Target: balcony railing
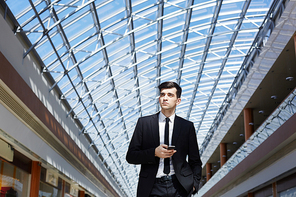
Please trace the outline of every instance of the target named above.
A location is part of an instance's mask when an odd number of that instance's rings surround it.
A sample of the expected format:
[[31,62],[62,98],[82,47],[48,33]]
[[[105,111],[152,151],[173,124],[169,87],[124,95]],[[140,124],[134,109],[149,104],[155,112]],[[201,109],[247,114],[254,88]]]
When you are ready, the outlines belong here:
[[261,144],[273,133],[282,125],[294,114],[296,113],[296,88],[279,106],[266,120],[253,134],[227,161],[211,178],[199,191],[198,196],[202,196],[219,181],[224,177],[235,167],[243,160]]

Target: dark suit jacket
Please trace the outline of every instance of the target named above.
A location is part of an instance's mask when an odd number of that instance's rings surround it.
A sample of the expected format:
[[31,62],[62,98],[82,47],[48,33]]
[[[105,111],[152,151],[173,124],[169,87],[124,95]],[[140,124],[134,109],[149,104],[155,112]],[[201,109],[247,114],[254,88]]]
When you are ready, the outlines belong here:
[[[139,118],[132,137],[126,157],[127,161],[132,164],[141,164],[137,193],[137,197],[148,197],[153,187],[159,164],[159,158],[155,156],[155,148],[160,145],[159,132],[158,113],[156,114]],[[176,176],[178,180],[188,193],[192,192],[193,186],[198,189],[201,176],[202,164],[200,158],[195,130],[193,123],[177,116],[175,117],[172,141],[172,145],[174,145],[177,152],[173,155],[172,160]],[[188,157],[188,161],[186,161],[187,155]]]

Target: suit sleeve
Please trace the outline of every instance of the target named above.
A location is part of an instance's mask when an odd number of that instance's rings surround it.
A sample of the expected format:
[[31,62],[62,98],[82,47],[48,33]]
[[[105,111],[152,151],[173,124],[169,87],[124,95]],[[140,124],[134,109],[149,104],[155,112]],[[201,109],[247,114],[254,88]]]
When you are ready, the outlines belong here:
[[189,143],[189,147],[191,147],[189,150],[189,156],[188,154],[189,164],[193,173],[194,182],[194,186],[196,190],[192,193],[194,194],[197,193],[197,189],[198,190],[201,177],[202,167],[202,163],[200,158],[198,145],[196,136],[195,129],[193,123],[192,124],[192,128],[191,126],[189,137],[190,135]]
[[[157,147],[150,147],[144,144],[144,141],[143,141],[146,136],[144,132],[144,125],[145,121],[141,118],[140,117],[136,125],[132,139],[131,139],[129,147],[126,155],[126,159],[128,163],[133,164],[154,164],[158,161],[157,160],[155,156],[155,148]],[[148,140],[150,139],[146,139],[144,140]]]

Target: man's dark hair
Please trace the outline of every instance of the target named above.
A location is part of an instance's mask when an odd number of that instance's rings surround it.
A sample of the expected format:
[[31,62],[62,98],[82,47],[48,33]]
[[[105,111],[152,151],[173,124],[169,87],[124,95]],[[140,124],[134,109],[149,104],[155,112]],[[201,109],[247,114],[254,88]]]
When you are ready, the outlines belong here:
[[177,98],[180,98],[181,97],[182,89],[177,83],[170,81],[165,82],[161,83],[158,87],[159,91],[161,92],[162,89],[175,88],[177,89]]

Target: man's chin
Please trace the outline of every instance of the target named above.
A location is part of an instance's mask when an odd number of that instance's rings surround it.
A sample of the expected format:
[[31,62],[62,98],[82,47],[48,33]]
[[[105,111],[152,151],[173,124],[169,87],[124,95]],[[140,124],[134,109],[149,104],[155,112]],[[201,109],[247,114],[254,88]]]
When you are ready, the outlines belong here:
[[162,106],[162,109],[165,110],[170,110],[171,108],[167,106]]

